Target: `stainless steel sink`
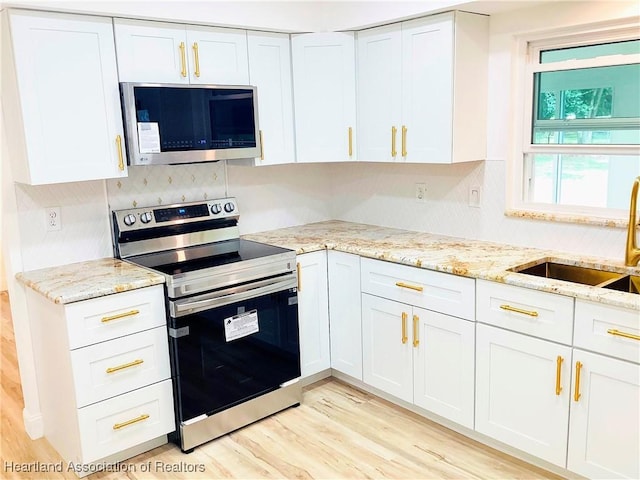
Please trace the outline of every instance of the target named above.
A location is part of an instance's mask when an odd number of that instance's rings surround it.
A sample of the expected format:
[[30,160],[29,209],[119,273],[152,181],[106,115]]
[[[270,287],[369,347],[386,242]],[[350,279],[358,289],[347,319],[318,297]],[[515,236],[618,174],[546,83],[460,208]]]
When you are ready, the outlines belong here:
[[[546,261],[532,266],[518,266],[509,270],[514,272],[548,278],[567,281],[580,284],[587,285],[596,286],[623,278],[625,275],[621,273],[612,272],[591,268],[564,264],[550,261]],[[615,287],[606,287],[610,289]]]
[[612,281],[602,285],[600,285],[604,288],[637,294],[640,294],[640,276],[629,275]]

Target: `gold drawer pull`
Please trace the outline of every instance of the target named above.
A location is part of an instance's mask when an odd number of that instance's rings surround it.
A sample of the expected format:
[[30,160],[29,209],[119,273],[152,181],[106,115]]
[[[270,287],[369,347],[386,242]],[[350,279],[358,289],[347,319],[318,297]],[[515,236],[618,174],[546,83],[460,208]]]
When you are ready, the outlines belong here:
[[134,360],[134,361],[114,367],[110,367],[106,369],[106,373],[110,374],[115,372],[135,366],[142,364],[145,360],[139,359]]
[[557,360],[556,379],[556,395],[559,396],[562,390],[561,383],[561,369],[563,361],[563,359],[561,356],[557,356]]
[[638,335],[633,334],[619,331],[615,329],[611,329],[607,330],[607,333],[613,335],[640,341],[640,336]]
[[259,130],[260,151],[260,160],[263,161],[264,159],[264,147],[263,134],[262,130]]
[[297,273],[297,288],[298,292],[302,290],[301,285],[302,287],[301,276],[301,265],[298,261],[296,265]]
[[194,52],[195,70],[194,74],[198,79],[200,76],[200,69],[199,56],[199,52],[198,43],[196,42],[195,41],[192,47]]
[[130,316],[132,316],[136,315],[140,313],[139,310],[135,309],[130,311],[110,316],[103,317],[101,320],[102,323],[104,323],[119,319]]
[[522,314],[534,317],[536,317],[539,315],[537,311],[531,311],[525,310],[510,306],[511,305],[500,305],[500,308],[504,310]]
[[419,345],[419,335],[418,331],[419,327],[419,319],[418,315],[413,315],[413,347],[418,347]]
[[113,425],[113,430],[117,430],[130,425],[146,420],[151,417],[147,414],[140,415],[140,416],[130,420],[121,423],[117,423]]
[[423,291],[423,287],[409,284],[402,282],[396,282],[396,284],[395,285],[402,288],[405,288],[421,292]]
[[576,379],[574,397],[574,401],[578,403],[580,396],[581,398],[580,390],[581,370],[583,366],[582,362],[576,361],[576,366],[575,375]]
[[118,167],[120,171],[124,171],[124,162],[122,144],[122,138],[119,134],[116,137],[116,143],[118,151]]
[[402,142],[402,156],[405,157],[407,156],[407,151],[406,147],[407,145],[407,127],[403,125],[402,128],[402,132],[401,136]]
[[187,74],[186,59],[185,47],[185,43],[181,42],[179,46],[181,58],[181,76],[186,78]]
[[353,153],[353,132],[352,127],[348,127],[348,156],[351,157]]
[[406,343],[408,339],[406,330],[407,328],[407,320],[408,314],[404,312],[402,312],[402,344]]
[[396,138],[397,128],[394,126],[392,126],[391,131],[391,155],[392,157],[396,157],[397,153],[396,148]]

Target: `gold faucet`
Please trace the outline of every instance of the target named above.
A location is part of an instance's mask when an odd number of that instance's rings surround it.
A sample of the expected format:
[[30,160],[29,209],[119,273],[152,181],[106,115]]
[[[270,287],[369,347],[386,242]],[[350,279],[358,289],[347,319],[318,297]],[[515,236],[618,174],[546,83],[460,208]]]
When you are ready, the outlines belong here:
[[636,214],[637,208],[638,192],[640,185],[640,176],[635,179],[632,187],[630,205],[630,209],[625,256],[625,265],[630,266],[636,266],[640,260],[640,249],[637,245],[636,230],[636,226],[637,218]]

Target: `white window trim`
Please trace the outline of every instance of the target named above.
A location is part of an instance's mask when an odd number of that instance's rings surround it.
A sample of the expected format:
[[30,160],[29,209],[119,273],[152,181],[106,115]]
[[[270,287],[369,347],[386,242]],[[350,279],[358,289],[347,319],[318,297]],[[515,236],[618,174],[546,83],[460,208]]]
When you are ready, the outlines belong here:
[[[578,26],[568,31],[553,30],[516,36],[512,56],[512,92],[511,96],[512,118],[510,157],[507,163],[506,208],[505,215],[514,217],[587,224],[625,228],[628,220],[628,211],[624,209],[585,207],[525,202],[523,193],[525,189],[524,180],[525,167],[524,153],[580,153],[640,155],[640,148],[636,145],[591,145],[577,149],[575,145],[548,145],[531,143],[533,103],[531,95],[533,91],[533,72],[557,70],[558,65],[564,64],[574,68],[584,68],[594,66],[602,66],[603,62],[597,58],[589,59],[571,60],[546,64],[535,64],[529,61],[529,55],[539,57],[540,51],[554,47],[568,47],[603,41],[625,40],[638,37],[638,23],[627,19],[625,20]],[[617,59],[608,58],[606,65],[640,63],[640,55],[626,55]]]

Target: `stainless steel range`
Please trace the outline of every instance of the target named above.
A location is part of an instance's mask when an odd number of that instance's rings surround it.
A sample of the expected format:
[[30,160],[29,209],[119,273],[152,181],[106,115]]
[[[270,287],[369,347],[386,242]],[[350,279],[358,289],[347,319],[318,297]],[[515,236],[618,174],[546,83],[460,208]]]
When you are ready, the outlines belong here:
[[112,211],[115,257],[160,272],[165,278],[167,319],[178,430],[172,438],[186,452],[203,443],[301,402],[299,338],[297,302],[296,256],[294,251],[239,238],[237,202],[234,198]]

